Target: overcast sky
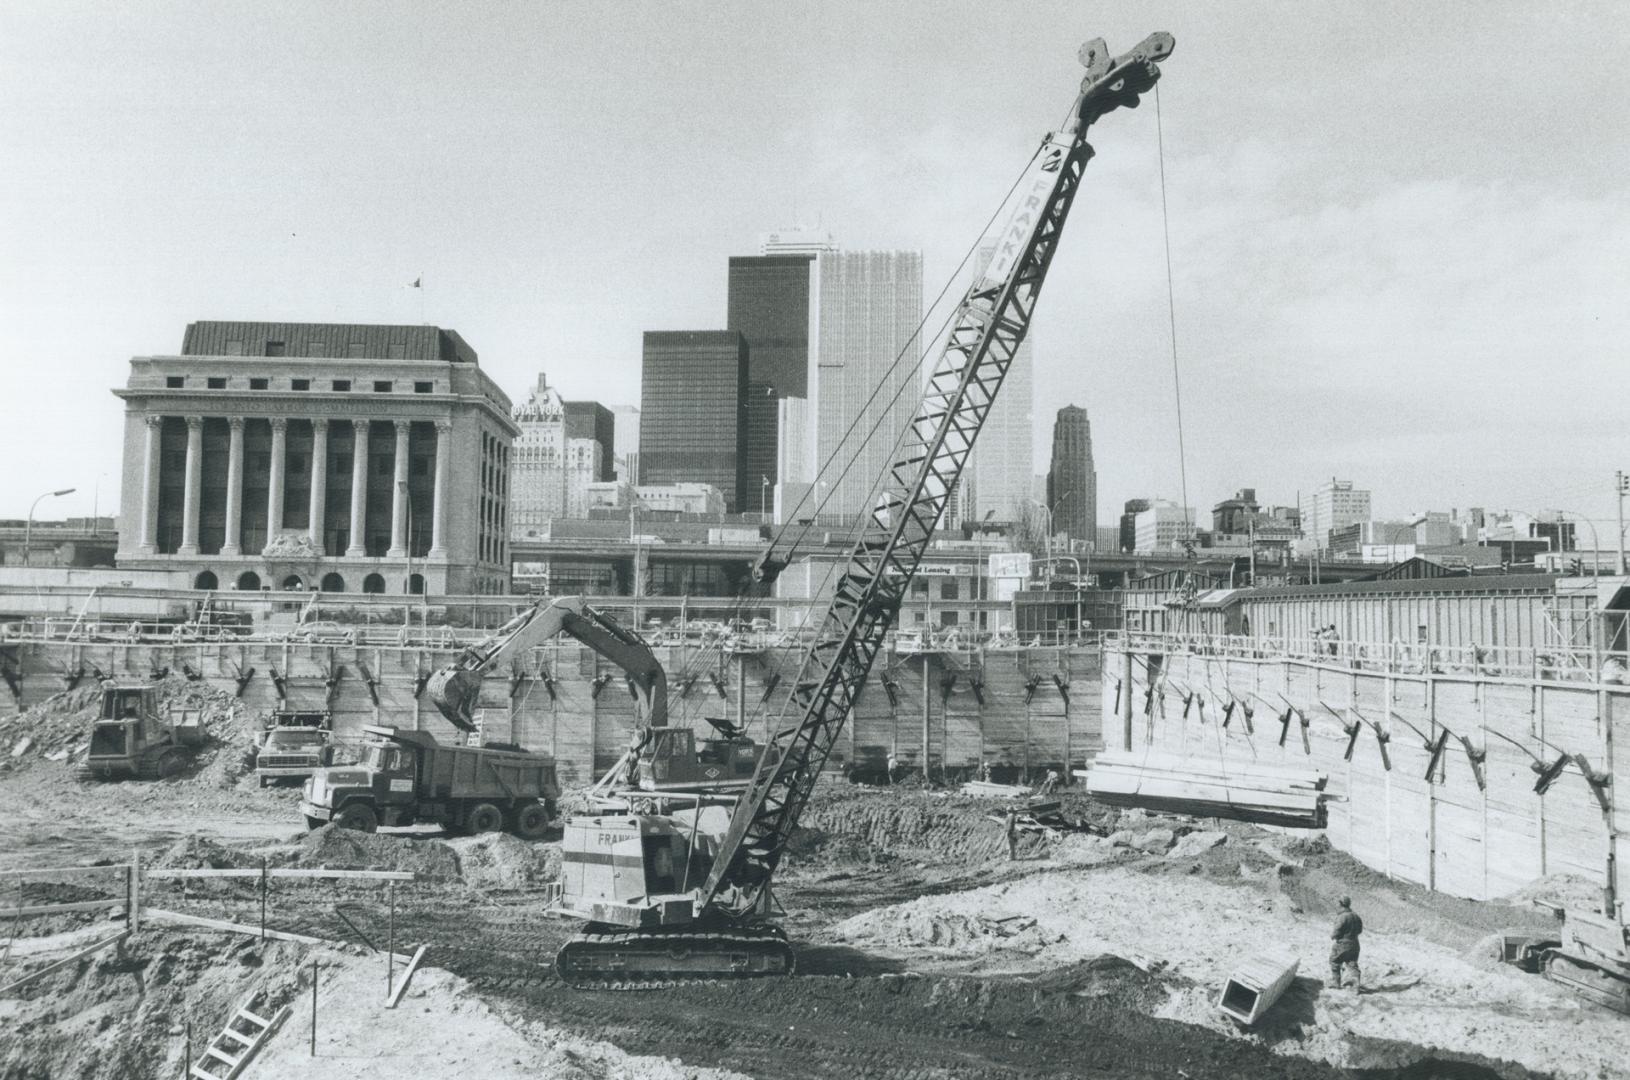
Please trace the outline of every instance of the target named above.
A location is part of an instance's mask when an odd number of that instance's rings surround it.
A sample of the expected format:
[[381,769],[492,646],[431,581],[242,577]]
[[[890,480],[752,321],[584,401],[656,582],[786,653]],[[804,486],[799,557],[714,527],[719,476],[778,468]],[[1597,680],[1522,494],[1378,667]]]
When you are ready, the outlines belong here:
[[[122,385],[131,355],[178,352],[185,324],[198,319],[433,323],[458,329],[514,398],[543,370],[568,396],[637,403],[641,331],[723,327],[727,256],[755,253],[758,233],[797,221],[820,222],[850,248],[921,248],[931,298],[1041,138],[1068,108],[1079,81],[1078,44],[1099,35],[1118,53],[1158,29],[1177,37],[1161,88],[1190,502],[1203,509],[1244,485],[1277,504],[1335,474],[1373,489],[1376,517],[1463,506],[1560,508],[1611,520],[1613,470],[1630,468],[1626,344],[1630,327],[1630,130],[1630,18],[1619,3],[885,3],[106,3],[12,0],[0,5],[0,455],[0,516],[22,516],[41,490],[77,486],[40,517],[112,510],[118,499]],[[1038,470],[1044,469],[1052,411],[1072,402],[1091,412],[1104,522],[1131,496],[1180,497],[1154,100],[1096,125],[1093,160],[1035,319]]]

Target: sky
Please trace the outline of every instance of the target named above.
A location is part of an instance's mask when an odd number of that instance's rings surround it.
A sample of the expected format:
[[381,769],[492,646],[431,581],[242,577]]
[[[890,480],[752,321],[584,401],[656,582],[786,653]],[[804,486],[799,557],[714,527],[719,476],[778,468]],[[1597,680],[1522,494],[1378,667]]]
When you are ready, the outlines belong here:
[[[73,486],[76,494],[41,504],[40,519],[111,511],[119,499],[123,385],[131,356],[178,352],[186,323],[197,319],[431,323],[458,329],[510,396],[523,399],[541,369],[568,397],[637,404],[642,331],[723,327],[727,257],[755,253],[760,233],[798,222],[821,225],[847,247],[921,249],[928,299],[946,282],[1042,136],[1064,116],[1079,85],[1079,44],[1100,35],[1117,54],[1159,29],[1177,38],[1155,101],[1101,119],[1083,186],[1034,319],[1037,471],[1044,470],[1053,411],[1073,402],[1091,414],[1103,523],[1132,497],[1187,498],[1201,513],[1242,486],[1279,505],[1335,475],[1371,489],[1377,519],[1464,506],[1569,511],[1614,527],[1613,472],[1630,468],[1625,386],[1630,323],[1629,19],[1616,3],[1238,2],[1208,4],[823,0],[805,3],[179,3],[12,0],[0,6],[0,267],[0,517],[21,517],[41,491]],[[1172,331],[1174,325],[1185,453],[1179,454]]]

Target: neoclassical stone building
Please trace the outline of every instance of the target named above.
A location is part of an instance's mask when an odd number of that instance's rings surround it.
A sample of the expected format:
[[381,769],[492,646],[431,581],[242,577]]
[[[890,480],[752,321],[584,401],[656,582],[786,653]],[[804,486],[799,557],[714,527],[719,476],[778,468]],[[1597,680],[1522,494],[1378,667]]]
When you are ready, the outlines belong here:
[[179,355],[133,357],[128,385],[113,391],[127,403],[118,564],[132,568],[186,569],[200,588],[456,594],[502,593],[509,589],[509,469],[514,426],[509,398],[479,369],[476,354],[455,331],[428,326],[199,322],[189,325]]

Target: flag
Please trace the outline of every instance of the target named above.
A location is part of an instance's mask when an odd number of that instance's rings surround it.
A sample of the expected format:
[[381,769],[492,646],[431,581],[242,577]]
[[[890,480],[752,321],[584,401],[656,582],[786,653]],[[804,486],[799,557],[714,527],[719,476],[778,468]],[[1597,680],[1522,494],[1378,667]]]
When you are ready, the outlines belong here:
[[409,287],[418,289],[422,287],[422,275],[412,282]]

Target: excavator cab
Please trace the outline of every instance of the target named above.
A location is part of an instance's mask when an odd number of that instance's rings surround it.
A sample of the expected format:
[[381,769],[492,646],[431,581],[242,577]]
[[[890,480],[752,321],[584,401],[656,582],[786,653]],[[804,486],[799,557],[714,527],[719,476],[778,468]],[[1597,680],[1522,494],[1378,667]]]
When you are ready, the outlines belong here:
[[[653,727],[638,752],[637,787],[647,791],[684,791],[733,793],[744,789],[753,776],[763,747],[744,735],[732,734],[701,740],[699,749],[695,731],[687,727]],[[714,724],[723,731],[734,729],[724,722]]]

